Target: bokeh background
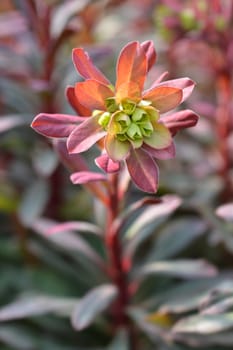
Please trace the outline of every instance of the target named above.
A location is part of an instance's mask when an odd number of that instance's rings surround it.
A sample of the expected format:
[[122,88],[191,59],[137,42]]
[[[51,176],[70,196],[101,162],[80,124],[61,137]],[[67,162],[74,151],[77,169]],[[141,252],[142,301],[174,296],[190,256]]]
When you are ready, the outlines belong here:
[[[84,47],[98,67],[114,82],[116,61],[121,47],[131,40],[153,40],[158,57],[147,85],[165,71],[169,71],[168,80],[187,76],[196,81],[196,89],[184,107],[191,108],[201,116],[196,128],[184,131],[176,136],[177,159],[160,162],[160,184],[158,196],[170,194],[180,196],[182,203],[171,215],[156,219],[147,226],[151,234],[146,233],[135,258],[136,265],[146,256],[148,261],[163,259],[180,259],[184,261],[176,277],[152,278],[145,282],[134,303],[149,305],[151,327],[139,324],[141,335],[141,349],[177,350],[197,348],[204,349],[231,349],[233,345],[233,284],[232,280],[233,244],[233,108],[232,98],[233,46],[233,2],[229,0],[127,0],[1,0],[0,5],[0,319],[0,350],[71,350],[92,349],[125,350],[127,346],[121,333],[114,339],[107,321],[102,319],[84,332],[76,332],[71,326],[69,318],[74,302],[103,277],[97,274],[91,260],[86,259],[73,242],[76,232],[69,232],[58,239],[43,233],[52,223],[78,220],[101,224],[105,220],[102,208],[85,188],[70,184],[69,170],[61,161],[61,156],[54,150],[51,142],[34,132],[30,127],[31,120],[40,112],[74,114],[65,97],[65,87],[81,80],[72,63],[71,54],[73,47]],[[216,268],[213,277],[202,277],[201,267],[195,271],[185,264],[186,259],[203,259]],[[196,318],[188,331],[181,322],[171,338],[167,336],[176,321],[184,316],[194,314]],[[216,309],[209,312],[216,322],[207,327],[202,312],[203,303],[210,307],[214,303]],[[103,248],[97,239],[87,235],[84,240],[98,251]],[[129,195],[131,203],[144,195],[133,187]],[[93,150],[84,156],[92,168]]]

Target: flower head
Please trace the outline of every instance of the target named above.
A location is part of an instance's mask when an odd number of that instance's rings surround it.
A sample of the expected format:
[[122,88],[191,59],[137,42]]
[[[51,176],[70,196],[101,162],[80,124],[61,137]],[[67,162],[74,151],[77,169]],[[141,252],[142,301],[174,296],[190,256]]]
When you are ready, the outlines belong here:
[[147,192],[155,192],[158,184],[158,169],[154,158],[172,158],[175,154],[175,150],[172,137],[180,129],[195,125],[198,118],[194,112],[190,111],[177,112],[173,115],[162,117],[160,115],[175,108],[191,94],[195,83],[188,78],[184,78],[161,82],[160,78],[148,89],[144,91],[144,86],[147,75],[156,60],[156,53],[152,41],[147,41],[141,44],[135,41],[128,44],[124,47],[119,55],[116,72],[116,82],[114,87],[109,81],[94,65],[87,54],[82,48],[73,49],[73,61],[76,68],[85,81],[79,82],[73,87],[67,87],[67,98],[79,116],[56,115],[40,114],[34,119],[32,125],[38,132],[51,137],[67,137],[67,147],[69,153],[77,153],[84,152],[97,143],[102,151],[102,156],[97,158],[96,164],[107,172],[119,170],[119,163],[125,161],[129,172],[132,179],[138,187]]

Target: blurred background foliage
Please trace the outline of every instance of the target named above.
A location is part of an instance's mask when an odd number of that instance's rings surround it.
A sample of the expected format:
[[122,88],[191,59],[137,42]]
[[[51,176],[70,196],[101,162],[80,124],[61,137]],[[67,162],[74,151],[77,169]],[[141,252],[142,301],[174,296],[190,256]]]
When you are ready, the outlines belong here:
[[[107,315],[99,317],[85,330],[78,332],[72,327],[69,317],[81,297],[93,287],[108,282],[98,267],[98,262],[105,259],[105,251],[98,232],[105,220],[103,209],[85,188],[71,185],[68,171],[60,161],[50,142],[32,131],[29,124],[38,112],[57,113],[74,113],[68,104],[64,93],[66,86],[80,79],[72,64],[71,57],[72,48],[81,46],[87,49],[95,63],[114,82],[116,58],[120,48],[130,40],[154,40],[159,59],[153,70],[151,80],[164,71],[169,71],[169,79],[188,76],[198,83],[188,106],[201,115],[198,127],[176,136],[177,158],[160,163],[160,185],[158,196],[176,195],[183,199],[173,198],[173,205],[160,210],[149,208],[134,215],[122,232],[126,253],[134,256],[132,279],[139,274],[140,286],[135,296],[129,313],[139,330],[139,349],[180,350],[193,349],[231,349],[233,345],[233,287],[232,282],[233,245],[233,135],[232,73],[233,69],[233,4],[231,0],[144,0],[1,0],[0,5],[0,219],[0,350],[71,350],[92,349],[123,350],[128,348],[123,329],[114,335]],[[47,230],[56,222],[90,221],[94,227],[84,226],[80,229],[70,228],[53,235],[46,235]],[[143,195],[134,187],[129,195],[128,204],[141,199]],[[92,150],[85,155],[86,161],[91,165]],[[91,320],[95,315],[92,310],[87,311]]]

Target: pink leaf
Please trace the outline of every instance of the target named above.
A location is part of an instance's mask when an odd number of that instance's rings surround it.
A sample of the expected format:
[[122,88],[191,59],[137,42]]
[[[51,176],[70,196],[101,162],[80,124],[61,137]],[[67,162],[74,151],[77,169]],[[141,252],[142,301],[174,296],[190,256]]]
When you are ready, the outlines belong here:
[[233,202],[225,204],[224,204],[218,207],[216,211],[216,215],[228,222],[233,222]]
[[85,184],[90,182],[101,181],[106,181],[106,176],[100,173],[97,173],[89,171],[80,171],[82,172],[73,173],[70,178],[73,184]]
[[[70,170],[73,172],[88,171],[89,171],[89,168],[83,157],[79,154],[69,154],[67,148],[66,141],[62,139],[57,139],[53,141],[53,143],[55,148],[64,165]],[[89,183],[85,185],[85,187],[90,190],[92,194],[104,203],[106,202],[105,193],[103,188],[99,184],[93,183]]]
[[158,159],[171,159],[175,157],[176,153],[174,142],[172,142],[168,147],[161,149],[156,149],[149,146],[145,144],[143,145],[143,149],[147,152],[153,157],[157,158]]
[[54,234],[62,232],[73,231],[85,232],[92,233],[99,236],[103,234],[102,233],[100,229],[95,225],[87,222],[77,221],[69,221],[67,222],[54,224],[54,226],[49,227],[47,231],[47,234]]
[[68,137],[71,132],[77,127],[78,123],[83,121],[85,119],[81,117],[63,114],[51,114],[41,113],[35,117],[31,125],[31,127],[41,134],[48,137]]
[[140,149],[130,151],[130,155],[126,161],[129,173],[134,183],[142,190],[146,192],[153,193],[157,192],[159,172],[157,165],[151,156],[147,153]]
[[173,114],[165,116],[162,118],[163,122],[173,135],[175,135],[178,131],[183,129],[192,127],[196,125],[198,121],[199,118],[197,114],[196,114],[191,110],[184,110]]
[[81,154],[72,154],[68,153],[67,145],[65,140],[63,139],[57,139],[52,141],[55,149],[59,156],[62,162],[69,170],[73,172],[82,171],[87,171],[90,169]]
[[84,51],[83,48],[74,48],[72,54],[73,62],[76,68],[80,75],[84,77],[86,79],[94,79],[106,85],[110,85],[110,83],[106,77],[101,72],[93,63],[90,58],[87,52]]
[[143,49],[146,55],[147,59],[148,67],[147,66],[147,70],[148,72],[155,63],[156,61],[156,52],[154,47],[154,43],[150,40],[149,40],[142,43],[141,46]]
[[98,120],[99,116],[97,115],[98,116],[88,118],[81,124],[73,130],[73,131],[70,135],[67,141],[67,146],[69,154],[70,153],[79,153],[83,152],[87,150],[99,140],[103,137],[104,137],[106,133],[98,123]]
[[98,167],[107,173],[114,173],[119,171],[120,169],[120,162],[115,162],[109,158],[110,157],[106,154],[102,154],[102,155],[98,157],[95,159],[95,163],[96,163]]

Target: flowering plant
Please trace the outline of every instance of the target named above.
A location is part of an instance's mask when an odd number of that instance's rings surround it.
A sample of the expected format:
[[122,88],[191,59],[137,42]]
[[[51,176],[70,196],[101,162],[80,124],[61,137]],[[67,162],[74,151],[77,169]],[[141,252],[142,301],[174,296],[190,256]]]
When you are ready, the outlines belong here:
[[85,81],[76,83],[74,87],[67,87],[67,98],[79,116],[41,113],[32,121],[32,127],[38,132],[46,136],[54,138],[67,138],[67,149],[70,154],[84,152],[97,142],[102,154],[96,158],[96,164],[107,173],[119,172],[123,161],[125,162],[129,173],[133,181],[142,191],[155,193],[158,185],[158,168],[154,158],[167,159],[175,156],[175,147],[173,141],[173,137],[178,130],[193,126],[197,123],[198,117],[192,110],[186,110],[163,116],[161,114],[168,112],[181,104],[191,93],[195,84],[190,78],[184,78],[162,81],[166,73],[160,76],[149,89],[144,90],[144,86],[147,75],[156,60],[156,53],[152,41],[146,41],[141,44],[135,41],[128,44],[124,47],[119,55],[116,72],[116,83],[114,87],[104,75],[95,67],[87,53],[81,48],[73,49],[73,61],[76,68]]

